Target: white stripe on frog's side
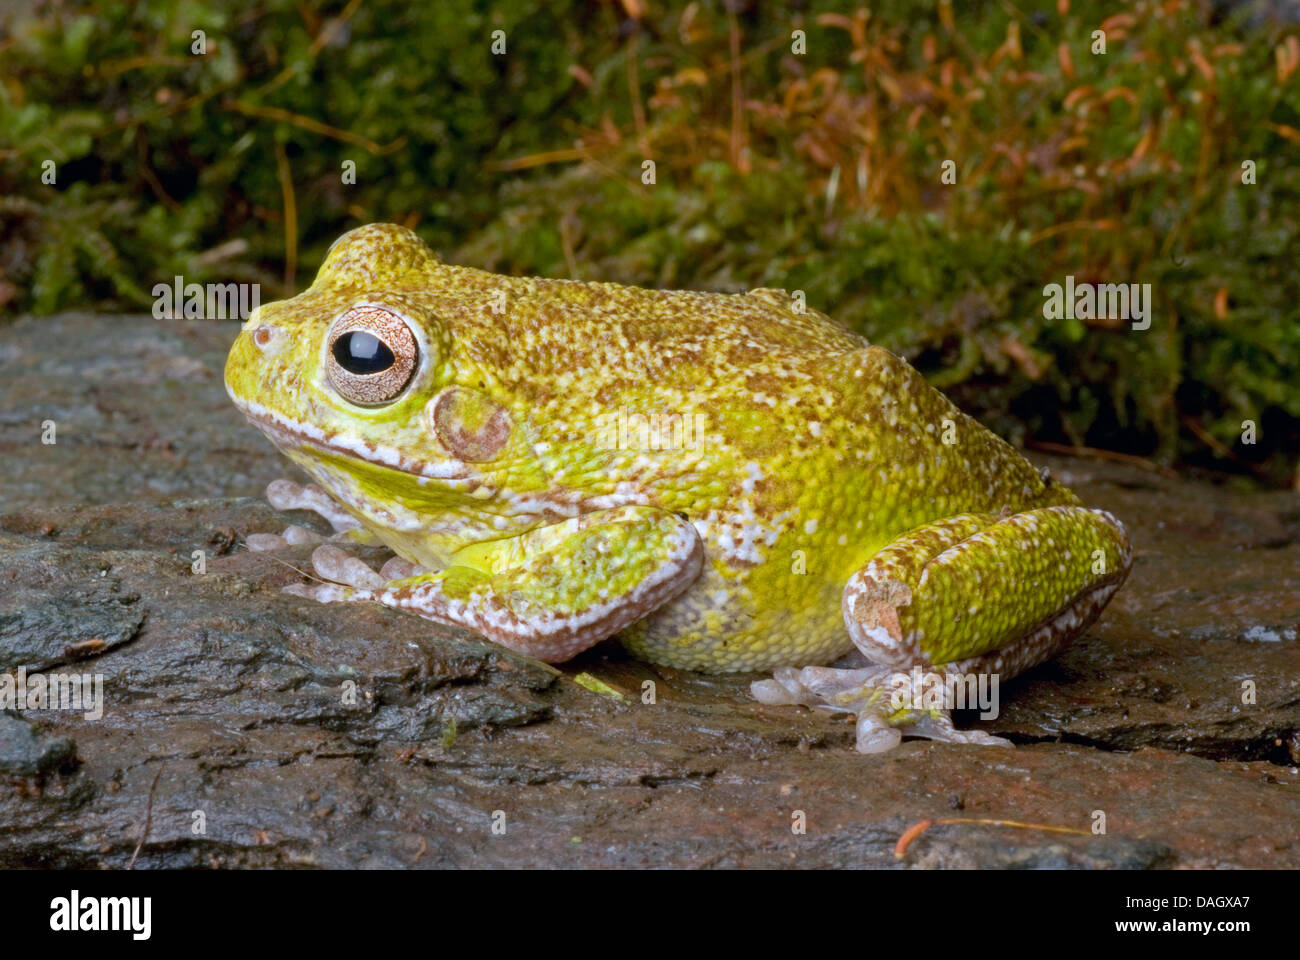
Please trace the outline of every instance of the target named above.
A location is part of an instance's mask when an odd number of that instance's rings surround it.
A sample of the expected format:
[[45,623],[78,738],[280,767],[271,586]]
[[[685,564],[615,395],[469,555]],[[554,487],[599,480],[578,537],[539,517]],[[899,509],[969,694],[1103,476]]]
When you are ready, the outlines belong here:
[[314,425],[290,419],[254,401],[239,399],[232,394],[232,399],[249,420],[265,432],[280,431],[284,441],[290,444],[309,442],[328,450],[418,476],[441,480],[469,479],[477,475],[473,465],[451,458],[438,462],[421,461],[408,457],[391,447],[380,446],[370,442],[327,433]]
[[[491,488],[477,465],[454,459],[432,462],[410,458],[392,448],[330,434],[313,425],[290,419],[254,401],[241,400],[231,397],[247,418],[286,453],[304,444],[311,444],[328,451],[390,468],[416,477],[422,485],[434,479],[447,488],[486,500],[496,497],[509,503],[511,516],[548,517],[558,519],[579,516],[587,512],[631,505],[650,505],[651,500],[631,482],[620,482],[613,493],[590,498],[578,490],[559,490],[540,495],[519,495],[508,489]],[[329,486],[331,495],[355,509],[365,509],[366,504],[349,497],[347,486],[339,483],[321,484]],[[498,521],[498,526],[508,526],[508,521]]]

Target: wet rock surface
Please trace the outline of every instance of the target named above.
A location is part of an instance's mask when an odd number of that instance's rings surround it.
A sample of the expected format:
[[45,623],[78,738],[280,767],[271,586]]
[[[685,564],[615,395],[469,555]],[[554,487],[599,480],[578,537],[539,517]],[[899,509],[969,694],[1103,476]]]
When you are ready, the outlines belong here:
[[[1300,867],[1300,498],[1290,492],[1260,493],[1177,480],[1124,465],[1035,457],[1091,504],[1112,510],[1131,527],[1135,572],[1095,627],[1059,659],[1003,686],[999,719],[958,718],[1017,741],[1016,748],[976,748],[912,741],[881,757],[855,754],[852,721],[804,708],[759,706],[746,693],[750,677],[712,678],[643,665],[608,644],[558,671],[434,623],[372,605],[322,605],[278,592],[309,568],[310,546],[272,555],[247,551],[244,536],[314,519],[275,513],[260,496],[267,482],[293,470],[225,399],[220,372],[235,325],[71,314],[0,328],[0,674],[90,674],[103,678],[104,712],[34,709],[0,712],[0,866],[126,867],[139,848],[135,868],[203,866],[402,867],[491,866]],[[897,859],[894,846],[912,824],[935,820]],[[585,671],[623,695],[591,692],[576,680]],[[41,443],[45,421],[54,421],[55,444]],[[655,703],[641,702],[645,682],[654,683]]]

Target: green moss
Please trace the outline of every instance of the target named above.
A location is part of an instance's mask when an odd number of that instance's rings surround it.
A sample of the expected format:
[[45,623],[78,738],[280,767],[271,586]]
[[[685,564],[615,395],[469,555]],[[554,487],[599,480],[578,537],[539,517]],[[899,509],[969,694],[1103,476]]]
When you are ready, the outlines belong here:
[[[730,24],[722,1],[651,7],[638,25],[618,5],[536,0],[301,4],[272,0],[240,13],[219,2],[154,0],[137,4],[73,3],[35,14],[10,14],[0,117],[0,306],[9,315],[80,307],[143,308],[155,282],[261,282],[264,302],[301,287],[342,230],[375,219],[409,223],[451,260],[510,272],[713,289],[770,286],[804,290],[810,302],[909,358],[962,405],[1015,438],[1118,448],[1164,460],[1248,469],[1279,483],[1291,478],[1300,441],[1300,272],[1300,171],[1293,162],[1300,121],[1300,71],[1283,74],[1297,30],[1193,4],[1174,14],[1146,1],[1107,23],[1107,54],[1090,53],[1091,35],[1117,9],[1111,4],[955,4],[952,30],[936,6],[886,0],[863,19],[856,3],[751,5],[735,21],[744,60],[732,65]],[[1072,273],[1079,281],[1151,283],[1156,302],[1152,328],[1042,318],[1043,287]],[[192,31],[206,31],[207,55],[191,55]],[[507,56],[490,53],[494,29],[506,31]],[[940,164],[954,160],[958,184],[940,184]],[[742,117],[733,116],[733,65],[740,78]],[[791,53],[792,30],[806,31],[807,53]],[[1245,420],[1259,427],[1255,446],[1240,443]],[[41,183],[42,161],[57,163],[56,184]],[[656,161],[656,184],[641,183],[643,160]],[[1240,183],[1244,160],[1256,163],[1257,183]],[[341,182],[344,162],[356,163],[356,184]]]

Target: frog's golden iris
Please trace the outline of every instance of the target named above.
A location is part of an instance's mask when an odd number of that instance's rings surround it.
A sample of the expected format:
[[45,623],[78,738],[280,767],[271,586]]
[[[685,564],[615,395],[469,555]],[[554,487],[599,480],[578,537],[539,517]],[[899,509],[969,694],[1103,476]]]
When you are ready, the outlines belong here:
[[373,404],[390,403],[400,395],[410,382],[419,358],[418,344],[409,327],[401,317],[380,307],[364,305],[350,309],[334,323],[326,339],[328,349],[326,362],[330,383],[342,397],[355,404]]

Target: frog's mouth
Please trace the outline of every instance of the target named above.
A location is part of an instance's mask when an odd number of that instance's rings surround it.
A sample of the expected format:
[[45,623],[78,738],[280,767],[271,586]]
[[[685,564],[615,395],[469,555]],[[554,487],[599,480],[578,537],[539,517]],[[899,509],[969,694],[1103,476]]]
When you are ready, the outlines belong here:
[[480,465],[452,458],[432,462],[409,457],[392,448],[329,433],[312,424],[296,422],[252,400],[232,395],[232,400],[249,422],[263,432],[283,454],[301,467],[346,508],[364,522],[391,531],[419,531],[426,542],[430,536],[446,535],[459,544],[514,536],[537,525],[572,518],[590,509],[580,494],[566,491],[531,491],[525,495],[512,493],[508,474],[485,473]]
[[329,433],[313,425],[292,420],[253,401],[232,396],[232,400],[248,420],[268,437],[277,447],[286,452],[305,448],[431,480],[484,482],[484,476],[474,465],[454,458],[432,462],[411,458],[392,448]]

